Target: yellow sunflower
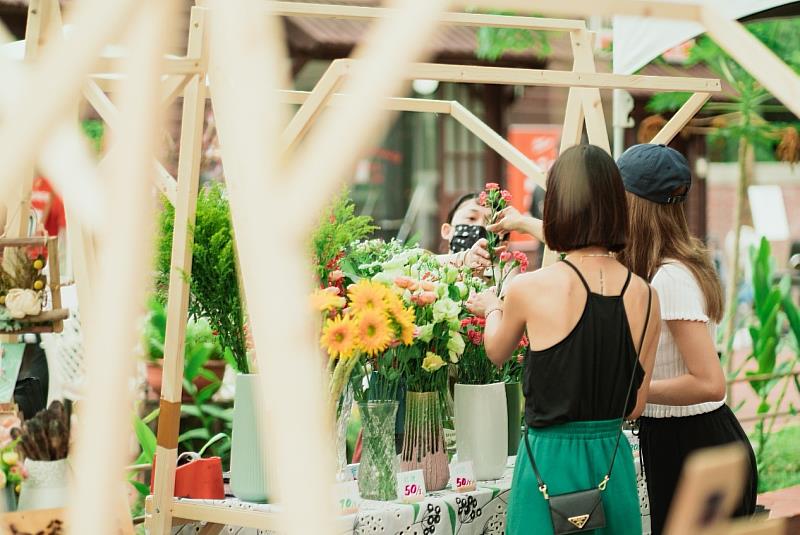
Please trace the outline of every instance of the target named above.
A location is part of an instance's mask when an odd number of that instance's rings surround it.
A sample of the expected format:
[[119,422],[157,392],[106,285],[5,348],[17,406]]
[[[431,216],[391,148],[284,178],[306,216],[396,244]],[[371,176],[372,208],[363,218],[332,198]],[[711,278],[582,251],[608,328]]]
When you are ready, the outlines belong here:
[[401,307],[393,312],[395,320],[400,328],[399,340],[405,345],[413,344],[415,327],[415,314],[413,309]]
[[356,325],[353,319],[346,315],[344,316],[338,316],[325,322],[320,341],[322,346],[332,358],[339,358],[346,359],[352,356],[357,345],[356,334]]
[[374,355],[385,350],[392,341],[393,334],[389,324],[388,318],[384,312],[373,309],[366,309],[357,317],[358,327],[358,339],[360,347],[364,352],[370,355]]
[[327,312],[331,310],[337,310],[343,308],[346,302],[345,298],[337,295],[332,291],[328,289],[318,289],[312,294],[310,299],[312,308],[317,311],[322,312]]
[[381,313],[386,310],[388,292],[386,286],[364,279],[349,287],[348,294],[353,312],[357,315],[367,311],[377,311]]

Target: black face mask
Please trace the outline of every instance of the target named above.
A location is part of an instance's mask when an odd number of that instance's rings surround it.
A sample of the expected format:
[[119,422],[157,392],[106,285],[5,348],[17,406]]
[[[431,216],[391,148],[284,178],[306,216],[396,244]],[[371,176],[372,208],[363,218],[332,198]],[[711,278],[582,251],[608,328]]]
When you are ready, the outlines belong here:
[[455,225],[455,230],[450,242],[450,253],[456,253],[468,250],[479,240],[487,237],[487,232],[485,227],[478,225],[462,225]]

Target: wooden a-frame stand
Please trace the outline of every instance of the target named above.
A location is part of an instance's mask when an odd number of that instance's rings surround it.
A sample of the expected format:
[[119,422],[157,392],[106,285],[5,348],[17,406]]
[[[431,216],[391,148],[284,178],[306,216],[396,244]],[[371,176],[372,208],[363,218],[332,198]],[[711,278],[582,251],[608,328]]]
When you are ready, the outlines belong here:
[[[588,141],[609,150],[599,88],[640,88],[661,91],[689,91],[695,93],[653,140],[667,144],[720,86],[717,80],[596,74],[590,33],[582,21],[446,12],[452,3],[441,0],[399,0],[395,9],[248,0],[240,3],[213,2],[193,8],[185,57],[153,56],[165,25],[146,24],[167,15],[166,2],[79,0],[74,6],[75,26],[86,40],[63,40],[58,0],[30,0],[25,56],[36,68],[20,77],[26,85],[19,108],[0,132],[0,159],[9,164],[0,174],[0,193],[11,193],[24,221],[29,209],[31,160],[53,156],[53,147],[66,146],[76,133],[69,131],[43,150],[49,124],[74,111],[79,91],[109,125],[128,138],[126,167],[112,158],[100,163],[128,179],[115,184],[114,195],[130,191],[139,176],[149,174],[176,209],[157,452],[159,463],[146,525],[150,533],[165,534],[175,521],[206,521],[205,533],[217,533],[224,524],[307,533],[332,532],[333,510],[326,485],[306,487],[310,473],[322,478],[330,467],[320,382],[312,379],[316,354],[305,306],[307,259],[300,239],[341,179],[388,124],[386,110],[448,113],[526,174],[542,185],[542,171],[459,103],[399,98],[405,77],[459,82],[570,87],[560,150],[580,142],[585,125]],[[270,425],[293,449],[278,449],[282,466],[293,453],[304,461],[295,479],[283,465],[277,475],[286,508],[281,515],[196,504],[172,499],[180,410],[183,346],[189,291],[186,275],[191,273],[190,227],[194,225],[205,102],[210,89],[213,95],[251,324],[257,345],[261,384],[272,402],[291,395],[301,400],[295,408],[309,419],[299,427],[285,414],[272,415],[263,436],[268,440]],[[424,45],[439,23],[570,32],[574,60],[572,72],[413,63],[425,59]],[[536,11],[581,16],[595,12],[663,16],[703,21],[713,37],[795,113],[800,112],[800,79],[738,24],[724,20],[711,9],[642,0],[536,2]],[[115,317],[122,327],[94,311],[84,323],[84,333],[112,331],[135,337],[133,314],[143,301],[146,261],[127,271],[125,249],[107,239],[99,240],[84,209],[68,203],[69,237],[81,304],[93,311],[115,281],[102,266],[114,266],[127,277],[119,296],[127,314]],[[312,92],[279,91],[288,86],[280,27],[274,22],[277,15],[374,20],[376,29],[350,59],[334,61]],[[178,174],[175,179],[153,158],[154,143],[147,145],[159,113],[178,96],[184,97]],[[90,481],[77,485],[83,492],[73,506],[73,519],[81,519],[82,533],[108,533],[105,510],[107,487],[93,488]],[[101,389],[97,374],[87,385],[93,417],[119,414],[109,400],[114,388],[125,389],[125,364],[112,362],[103,369],[116,372]],[[112,454],[91,458],[104,444],[95,444],[79,454],[76,472],[82,478],[112,478],[123,462]],[[101,47],[133,17],[143,50],[131,50],[131,61],[99,57]],[[262,251],[266,217],[293,224],[289,244],[283,246],[281,263]],[[122,233],[144,254],[148,239],[135,232],[149,212],[128,215]],[[528,1],[478,1],[485,8],[531,9]],[[119,445],[128,425],[114,420],[105,448]],[[95,343],[86,350],[92,367],[104,362],[103,348]],[[286,101],[301,106],[287,122],[278,121]],[[267,300],[270,279],[282,281],[277,301]],[[351,139],[335,148],[329,141],[345,130]],[[119,112],[107,94],[117,92],[125,97]],[[91,437],[91,421],[81,423],[82,436]],[[59,83],[60,92],[47,93],[46,82]],[[113,207],[122,208],[119,196],[111,196]],[[415,37],[399,48],[397,38]],[[147,204],[139,188],[135,201]]]

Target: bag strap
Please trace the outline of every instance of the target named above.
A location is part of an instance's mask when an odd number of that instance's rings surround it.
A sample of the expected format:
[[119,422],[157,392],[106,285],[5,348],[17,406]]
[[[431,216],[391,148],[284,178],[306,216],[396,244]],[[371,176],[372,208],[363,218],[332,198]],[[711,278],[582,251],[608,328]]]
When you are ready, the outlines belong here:
[[[652,289],[648,286],[648,302],[645,322],[635,360],[633,364],[633,369],[629,383],[623,408],[623,413],[620,420],[625,418],[632,387],[636,374],[636,365],[639,359],[648,327],[652,303]],[[528,433],[528,426],[526,422],[524,433],[524,439],[527,455],[529,459],[537,481],[539,490],[547,501],[549,499],[549,495],[547,491],[547,487],[538,469],[533,456],[529,442]],[[604,491],[609,480],[612,471],[622,434],[622,424],[620,426],[610,464],[608,471],[601,482],[597,486],[599,490]]]

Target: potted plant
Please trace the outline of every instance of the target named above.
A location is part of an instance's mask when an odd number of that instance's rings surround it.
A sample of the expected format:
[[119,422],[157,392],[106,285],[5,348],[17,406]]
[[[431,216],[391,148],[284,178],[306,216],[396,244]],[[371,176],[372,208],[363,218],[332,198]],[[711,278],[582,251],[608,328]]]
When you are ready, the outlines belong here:
[[[196,319],[190,318],[187,324],[184,343],[184,378],[192,383],[197,392],[214,385],[218,385],[223,377],[226,365],[218,338],[213,332],[207,319],[203,318]],[[147,360],[147,382],[152,392],[158,397],[161,393],[163,356],[166,327],[166,308],[156,299],[150,299],[149,310],[144,329],[144,343]],[[191,402],[191,397],[185,388],[182,394],[182,402]]]

